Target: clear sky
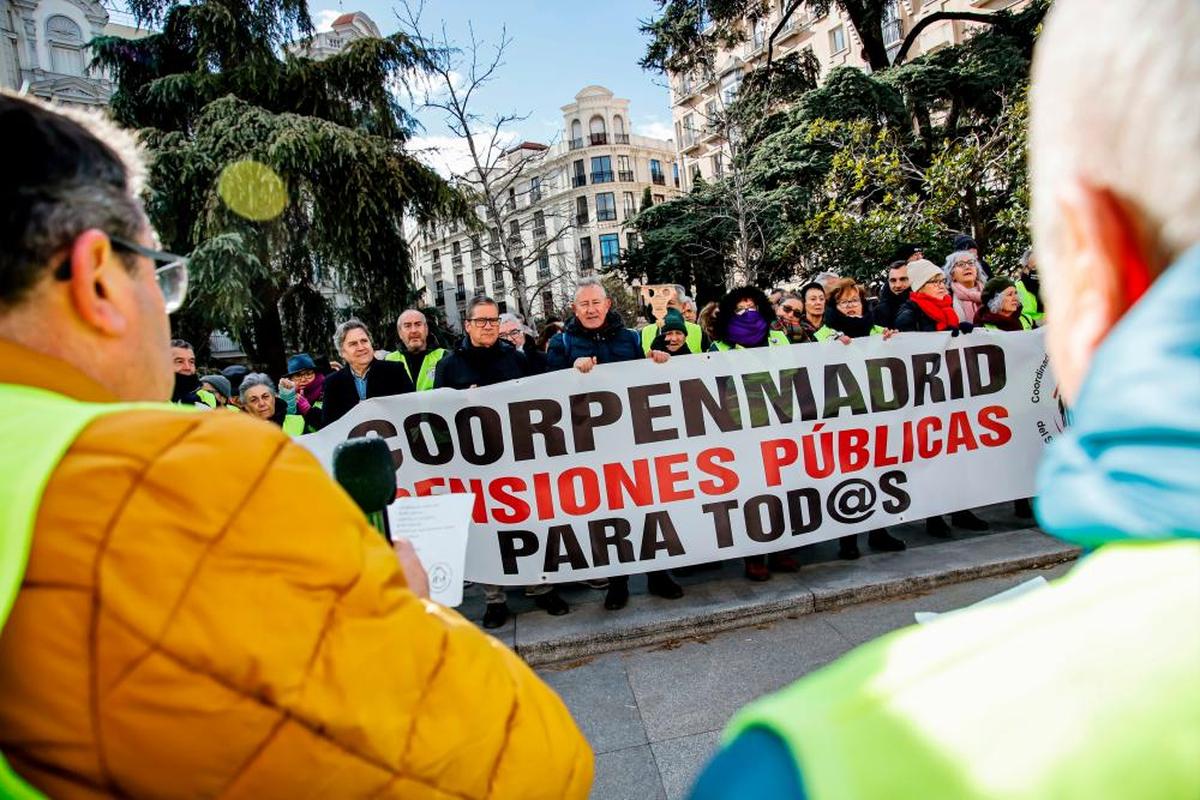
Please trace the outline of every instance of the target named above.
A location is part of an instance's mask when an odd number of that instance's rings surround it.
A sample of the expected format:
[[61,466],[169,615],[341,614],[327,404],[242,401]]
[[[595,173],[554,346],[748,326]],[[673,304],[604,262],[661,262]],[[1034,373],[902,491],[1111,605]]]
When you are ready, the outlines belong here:
[[[422,28],[437,31],[444,20],[449,39],[461,45],[469,40],[469,26],[473,26],[476,37],[494,46],[505,27],[512,41],[506,52],[504,65],[480,97],[480,109],[490,115],[497,112],[529,114],[529,118],[515,126],[514,138],[544,141],[562,137],[561,105],[572,102],[575,94],[586,85],[601,84],[629,101],[633,133],[671,139],[671,121],[668,95],[663,76],[642,70],[637,64],[645,49],[646,38],[639,32],[639,21],[653,16],[656,6],[653,0],[427,0],[422,13]],[[392,0],[310,0],[310,12],[317,27],[323,29],[341,12],[365,11],[386,35],[400,28]],[[426,113],[418,115],[426,128],[414,145],[453,151],[455,147],[439,115]],[[440,166],[454,158],[452,151],[430,159]]]

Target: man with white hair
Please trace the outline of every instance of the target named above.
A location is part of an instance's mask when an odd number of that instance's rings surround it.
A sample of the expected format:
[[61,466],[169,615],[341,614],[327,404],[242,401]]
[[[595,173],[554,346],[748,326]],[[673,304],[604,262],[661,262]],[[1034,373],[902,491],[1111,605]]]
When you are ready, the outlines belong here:
[[1037,515],[1043,529],[1091,551],[1068,575],[1047,587],[989,607],[949,614],[931,624],[885,637],[734,716],[722,751],[702,775],[691,797],[924,798],[1200,798],[1200,443],[1200,138],[1200,4],[1194,0],[1055,0],[1036,48],[1031,94],[1030,154],[1034,228],[1049,316],[1047,342],[1060,390],[1072,407],[1072,424],[1048,449],[1038,475]]
[[[625,326],[620,314],[615,311],[603,285],[598,279],[590,277],[579,281],[574,295],[573,316],[562,331],[550,340],[547,353],[548,371],[572,368],[588,374],[596,365],[645,359],[638,333]],[[682,598],[683,590],[665,570],[648,573],[648,590],[652,594],[669,599]],[[610,577],[604,605],[607,610],[618,610],[625,607],[629,599],[628,576]],[[657,363],[666,363],[671,358],[667,352],[652,350],[647,355]]]

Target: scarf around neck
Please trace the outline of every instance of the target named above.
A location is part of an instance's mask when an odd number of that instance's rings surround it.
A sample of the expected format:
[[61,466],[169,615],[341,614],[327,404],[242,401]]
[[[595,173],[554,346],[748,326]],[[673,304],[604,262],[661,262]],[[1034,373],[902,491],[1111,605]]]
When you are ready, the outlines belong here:
[[949,294],[939,300],[920,292],[912,292],[909,299],[915,303],[925,315],[936,323],[936,330],[941,331],[957,328],[960,321],[953,307],[953,302]]
[[869,336],[873,327],[872,321],[865,316],[853,317],[846,315],[834,308],[827,314],[826,324],[831,328],[853,338]]
[[768,324],[757,310],[751,309],[739,314],[735,314],[729,322],[727,332],[727,337],[731,343],[746,346],[753,346],[759,344],[767,338],[769,328]]

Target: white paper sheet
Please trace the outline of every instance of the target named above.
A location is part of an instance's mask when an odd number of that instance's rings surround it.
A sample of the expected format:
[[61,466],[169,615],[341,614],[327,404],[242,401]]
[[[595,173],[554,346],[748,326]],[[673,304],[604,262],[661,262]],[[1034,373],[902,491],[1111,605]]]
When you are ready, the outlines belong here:
[[387,508],[392,538],[404,537],[411,542],[428,576],[431,599],[443,605],[453,607],[462,603],[465,559],[474,494],[443,494],[423,497],[398,498]]

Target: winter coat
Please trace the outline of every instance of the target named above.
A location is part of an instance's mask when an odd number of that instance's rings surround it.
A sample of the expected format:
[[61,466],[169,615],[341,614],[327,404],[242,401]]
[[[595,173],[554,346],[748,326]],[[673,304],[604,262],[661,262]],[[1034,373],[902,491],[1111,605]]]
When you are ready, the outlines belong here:
[[500,339],[490,347],[484,348],[473,345],[465,335],[454,350],[439,361],[435,371],[434,384],[435,388],[467,389],[473,386],[487,386],[533,374],[530,362],[522,351],[517,350],[511,343]]
[[896,319],[901,308],[909,298],[910,290],[906,289],[899,295],[894,294],[890,289],[885,287],[880,293],[878,300],[872,309],[872,319],[875,324],[885,328],[897,328]]
[[579,357],[595,357],[600,364],[639,360],[645,357],[638,332],[625,327],[619,313],[610,310],[602,327],[594,330],[585,329],[574,316],[568,321],[564,331],[554,336],[549,343],[547,354],[548,370],[571,368]]
[[927,316],[921,308],[911,299],[907,299],[901,306],[895,317],[895,323],[894,328],[902,332],[937,332],[937,322]]
[[[49,797],[585,798],[591,782],[593,756],[562,702],[514,653],[451,610],[413,595],[391,549],[307,450],[251,416],[147,409],[104,415],[85,428],[63,457],[42,493],[22,588],[0,636],[0,750],[15,770]],[[83,401],[112,402],[112,394],[68,365],[0,340],[0,382],[36,386]]]
[[[322,426],[326,426],[340,418],[360,402],[356,387],[352,370],[347,365],[330,375],[325,379],[322,419]],[[414,386],[404,365],[375,358],[368,370],[366,378],[367,385],[366,399],[402,394],[414,391]]]

